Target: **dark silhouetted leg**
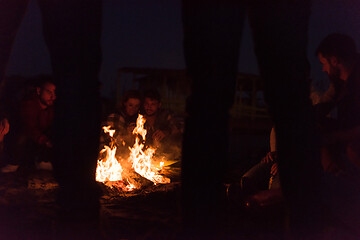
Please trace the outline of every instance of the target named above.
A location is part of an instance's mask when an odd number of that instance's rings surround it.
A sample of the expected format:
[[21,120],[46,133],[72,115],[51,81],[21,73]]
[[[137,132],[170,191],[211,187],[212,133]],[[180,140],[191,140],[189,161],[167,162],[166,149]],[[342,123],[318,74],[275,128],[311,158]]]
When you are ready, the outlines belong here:
[[[232,1],[205,1],[183,1],[184,27],[184,41],[186,64],[193,81],[192,93],[187,108],[189,116],[186,122],[183,150],[183,178],[184,222],[185,226],[204,232],[209,231],[216,231],[216,226],[222,219],[218,217],[220,211],[222,179],[227,156],[227,131],[228,111],[233,101],[234,85],[240,38],[242,7]],[[314,124],[309,97],[309,65],[307,59],[307,31],[310,12],[310,1],[260,1],[250,2],[249,15],[260,70],[265,83],[265,95],[276,126],[279,155],[279,170],[283,188],[291,210],[291,224],[295,236],[301,233],[305,237],[316,234],[319,200],[317,196],[321,170],[314,128]],[[313,224],[309,223],[308,218],[313,218]]]
[[[249,16],[260,72],[265,84],[265,97],[275,124],[279,157],[279,168],[280,178],[284,194],[289,202],[291,226],[295,236],[307,237],[318,233],[318,223],[319,200],[318,196],[321,172],[321,168],[314,123],[314,118],[311,108],[310,96],[309,67],[307,56],[307,32],[310,13],[310,1],[289,1],[285,3],[278,1],[259,1],[262,3],[254,4],[249,8]],[[313,219],[310,223],[308,219]]]
[[56,177],[60,185],[59,202],[65,211],[69,212],[69,218],[78,218],[82,220],[96,220],[98,216],[100,194],[95,181],[95,174],[99,144],[100,122],[100,102],[98,76],[101,63],[101,51],[100,47],[102,0],[84,0],[80,1],[66,0],[59,1],[55,0],[39,0],[43,18],[44,37],[50,52],[52,66],[57,88],[57,98],[55,104],[54,143],[54,169]]
[[228,132],[229,110],[233,102],[241,33],[244,17],[244,9],[239,7],[240,3],[229,3],[225,1],[190,1],[183,1],[184,44],[185,58],[188,72],[192,80],[192,93],[188,100],[187,107],[188,116],[185,127],[182,164],[183,214],[184,226],[187,237],[199,237],[216,238],[222,232],[224,206],[224,194],[223,179],[228,159]]
[[[44,35],[50,54],[54,77],[57,86],[56,115],[54,130],[54,142],[55,148],[54,171],[61,188],[59,199],[65,218],[70,221],[75,218],[74,226],[73,237],[92,239],[99,239],[97,235],[92,233],[93,228],[88,224],[83,224],[82,220],[87,220],[96,224],[99,208],[99,191],[96,187],[95,177],[96,161],[98,152],[100,127],[100,102],[98,82],[98,77],[101,61],[100,41],[102,4],[102,0],[38,0],[42,12]],[[0,82],[2,81],[15,37],[19,26],[26,11],[28,0],[0,0]],[[66,228],[63,233],[66,235]]]

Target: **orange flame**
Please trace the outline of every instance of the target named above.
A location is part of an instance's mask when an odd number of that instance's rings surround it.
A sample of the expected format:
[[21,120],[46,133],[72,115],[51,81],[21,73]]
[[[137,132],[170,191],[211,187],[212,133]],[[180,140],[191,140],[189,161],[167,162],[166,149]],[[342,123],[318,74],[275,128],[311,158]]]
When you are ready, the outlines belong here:
[[110,137],[113,137],[115,132],[115,130],[111,130],[111,128],[110,130],[111,126],[104,126],[103,128],[105,133],[109,133]]
[[102,152],[106,151],[106,157],[104,161],[98,160],[98,162],[96,172],[96,181],[102,182],[109,181],[118,181],[122,180],[122,176],[121,174],[123,170],[120,164],[117,160],[115,156],[116,150],[116,146],[112,149],[109,148],[111,147],[105,146],[104,145],[104,149],[99,153],[104,153]]
[[[156,173],[156,168],[152,167],[152,157],[156,150],[152,148],[147,148],[144,152],[144,145],[140,143],[138,135],[135,140],[135,143],[132,148],[129,148],[130,154],[129,160],[132,164],[132,166],[137,173],[151,181],[155,184],[160,183],[170,183],[170,179]],[[139,114],[136,127],[133,131],[133,134],[138,134],[142,136],[143,140],[145,140],[146,132],[144,125],[146,121],[143,116]]]
[[[155,149],[151,148],[144,149],[144,144],[140,143],[140,139],[138,135],[142,136],[142,141],[145,141],[147,130],[143,127],[146,121],[143,116],[139,114],[136,126],[133,131],[133,133],[136,137],[135,142],[132,148],[129,147],[130,153],[128,160],[131,164],[134,171],[151,181],[155,184],[160,183],[170,183],[170,179],[158,174],[159,168],[154,167],[152,164],[152,158],[155,152]],[[115,155],[116,153],[115,140],[114,136],[115,130],[111,130],[109,125],[108,127],[103,127],[105,133],[109,134],[111,138],[110,146],[105,146],[100,153],[106,152],[106,156],[103,160],[98,160],[96,172],[96,181],[103,182],[110,187],[115,186],[121,187],[124,191],[131,191],[137,187],[130,183],[129,179],[127,179],[121,183],[115,181],[122,181],[123,179],[122,174],[124,170]],[[163,166],[163,161],[160,164],[160,171]],[[123,146],[124,142],[122,142]]]
[[141,135],[143,140],[145,141],[146,137],[147,131],[144,127],[146,121],[142,115],[140,114],[139,114],[136,122],[136,126],[133,131],[132,133],[135,135],[137,134]]

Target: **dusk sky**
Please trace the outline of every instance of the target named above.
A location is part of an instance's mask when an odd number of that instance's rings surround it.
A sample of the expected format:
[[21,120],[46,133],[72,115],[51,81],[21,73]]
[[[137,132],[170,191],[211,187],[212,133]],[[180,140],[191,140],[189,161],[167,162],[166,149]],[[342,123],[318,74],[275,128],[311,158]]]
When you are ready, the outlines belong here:
[[[103,60],[100,78],[104,87],[103,94],[111,97],[115,85],[117,68],[124,67],[139,67],[160,68],[181,69],[185,68],[182,46],[181,0],[104,0],[103,19],[103,34],[102,38]],[[359,49],[360,47],[360,3],[356,0],[314,0],[309,32],[309,48],[308,55],[312,69],[312,78],[316,81],[327,77],[321,71],[321,67],[314,54],[317,45],[328,33],[339,32],[348,34],[354,38]],[[30,0],[29,8],[17,36],[7,71],[7,75],[18,75],[29,76],[46,73],[52,73],[48,53],[42,36],[40,12],[37,5],[36,0]],[[256,59],[253,52],[253,46],[248,25],[246,23],[243,36],[239,65],[239,72],[258,74]]]

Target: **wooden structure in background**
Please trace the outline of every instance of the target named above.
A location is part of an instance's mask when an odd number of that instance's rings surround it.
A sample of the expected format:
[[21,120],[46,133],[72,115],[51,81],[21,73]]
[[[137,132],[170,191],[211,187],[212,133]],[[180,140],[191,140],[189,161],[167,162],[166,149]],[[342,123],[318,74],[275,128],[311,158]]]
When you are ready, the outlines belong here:
[[119,102],[124,92],[130,89],[138,89],[143,91],[149,89],[156,88],[162,96],[162,103],[163,107],[171,110],[181,115],[185,113],[185,106],[186,98],[190,91],[190,80],[186,76],[185,70],[160,69],[138,68],[122,68],[118,70],[118,76],[116,96],[116,101]]
[[[118,71],[118,75],[116,97],[116,101],[119,102],[123,94],[126,90],[133,89],[145,90],[151,88],[156,88],[162,96],[163,106],[171,110],[180,115],[185,114],[185,107],[186,99],[190,92],[190,84],[191,80],[186,76],[186,71],[182,69],[161,69],[139,68],[120,68]],[[261,95],[263,89],[263,85],[259,76],[255,75],[239,73],[236,83],[236,92],[234,100],[234,104],[231,110],[231,114],[233,118],[238,119],[246,118],[253,119],[269,118],[263,99]]]

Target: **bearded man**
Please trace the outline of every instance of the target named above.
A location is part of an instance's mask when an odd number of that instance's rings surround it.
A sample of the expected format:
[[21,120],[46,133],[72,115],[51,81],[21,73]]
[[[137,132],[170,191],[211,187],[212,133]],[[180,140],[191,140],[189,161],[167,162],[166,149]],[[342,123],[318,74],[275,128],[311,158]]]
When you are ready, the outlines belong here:
[[54,83],[48,80],[45,80],[36,87],[36,92],[30,98],[25,100],[21,103],[20,116],[21,128],[18,140],[19,149],[18,158],[21,168],[22,166],[28,170],[34,165],[35,161],[40,162],[46,162],[50,160],[51,156],[51,151],[53,144],[51,138],[51,132],[54,116],[54,110],[53,105],[56,98],[55,91],[56,87]]
[[149,145],[159,147],[165,142],[169,141],[176,144],[176,145],[180,143],[181,139],[181,132],[179,124],[175,119],[173,115],[168,111],[161,108],[162,104],[160,95],[158,91],[154,89],[151,89],[144,92],[144,102],[143,106],[144,110],[144,116],[146,120],[145,127],[147,131],[147,137],[146,144]]
[[[360,59],[353,39],[348,35],[335,33],[327,36],[319,45],[316,51],[316,54],[322,64],[323,70],[329,76],[330,82],[329,88],[320,99],[320,103],[315,106],[323,135],[322,162],[325,171],[338,175],[346,172],[351,169],[354,170],[353,165],[360,169],[360,73]],[[336,108],[337,110],[337,117],[331,121],[325,117],[329,112]]]

